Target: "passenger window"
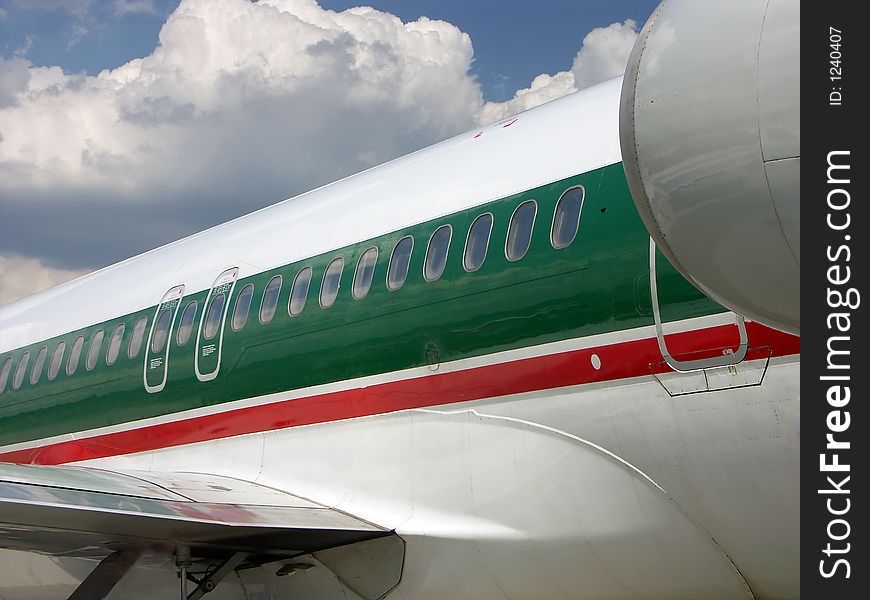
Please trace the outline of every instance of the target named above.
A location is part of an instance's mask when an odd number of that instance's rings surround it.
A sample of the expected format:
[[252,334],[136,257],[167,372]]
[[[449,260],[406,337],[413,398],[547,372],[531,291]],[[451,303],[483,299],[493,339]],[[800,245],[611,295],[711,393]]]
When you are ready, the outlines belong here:
[[440,278],[445,268],[446,264],[450,241],[452,236],[452,228],[449,224],[440,227],[435,231],[430,239],[424,263],[424,269],[423,273],[426,281],[434,281]]
[[183,346],[190,340],[192,333],[193,325],[198,305],[197,301],[194,300],[189,302],[182,313],[178,328],[177,339],[178,346]]
[[84,343],[84,336],[79,336],[74,342],[67,363],[67,374],[71,376],[76,372]]
[[4,392],[7,384],[12,363],[12,357],[7,357],[3,364],[2,368],[0,368],[0,395]]
[[212,299],[207,315],[203,333],[205,340],[209,340],[215,337],[217,333],[222,320],[223,310],[226,299],[225,293],[221,292]]
[[29,352],[25,352],[19,359],[13,380],[13,389],[18,390],[22,385],[27,367],[29,362],[30,354]]
[[465,270],[469,272],[473,272],[479,269],[484,262],[487,252],[493,221],[493,216],[488,212],[477,217],[469,229],[463,261]]
[[291,316],[295,316],[301,313],[305,305],[309,289],[312,276],[312,271],[311,267],[305,267],[299,271],[294,280],[291,291],[290,300],[288,306],[288,311]]
[[341,275],[343,270],[343,258],[339,257],[331,261],[327,267],[323,277],[320,296],[320,304],[322,308],[328,308],[333,305],[339,291]]
[[555,210],[551,233],[551,242],[554,248],[558,249],[566,247],[572,243],[578,231],[582,206],[585,195],[584,187],[580,186],[568,190],[560,197]]
[[240,331],[245,325],[248,318],[253,292],[253,284],[247,284],[242,289],[239,294],[234,308],[232,320],[232,327],[234,331]]
[[36,385],[39,381],[41,377],[47,353],[47,347],[43,346],[38,353],[31,372],[30,381],[31,385]]
[[86,362],[86,369],[90,371],[94,369],[101,350],[102,343],[104,338],[104,331],[100,328],[96,333],[92,339],[89,349]]
[[353,295],[355,299],[361,299],[365,297],[370,289],[377,260],[378,254],[378,249],[374,246],[365,251],[359,259],[352,288]]
[[151,354],[158,354],[162,352],[166,344],[172,315],[172,308],[165,308],[158,316],[151,340]]
[[399,240],[394,249],[391,258],[387,278],[387,286],[389,290],[395,291],[401,288],[406,280],[408,272],[413,246],[413,239],[410,235]]
[[147,317],[144,316],[139,318],[134,326],[130,339],[127,352],[130,359],[134,359],[138,354],[141,348],[144,337],[144,334],[147,322]]
[[534,200],[529,200],[519,205],[512,216],[507,237],[505,251],[507,259],[511,261],[515,261],[524,257],[529,248],[531,240],[536,213],[537,206]]
[[262,324],[266,324],[270,323],[274,316],[276,311],[279,296],[283,280],[281,275],[276,275],[270,279],[264,291],[259,314],[259,319]]
[[48,373],[48,378],[51,382],[55,379],[60,369],[65,349],[65,342],[61,340],[56,347],[53,353]]
[[125,324],[121,323],[114,328],[111,338],[109,346],[107,351],[106,360],[107,365],[113,365],[116,361],[118,357],[125,330]]

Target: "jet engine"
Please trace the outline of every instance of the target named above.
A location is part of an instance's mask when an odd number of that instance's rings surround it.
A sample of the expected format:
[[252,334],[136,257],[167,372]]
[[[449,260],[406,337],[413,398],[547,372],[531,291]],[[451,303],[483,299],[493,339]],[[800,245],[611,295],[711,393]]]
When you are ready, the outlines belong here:
[[620,139],[625,171],[637,209],[660,250],[689,281],[721,304],[746,317],[787,332],[800,334],[800,228],[799,185],[800,181],[799,0],[663,0],[644,27],[631,54],[623,84],[620,109]]

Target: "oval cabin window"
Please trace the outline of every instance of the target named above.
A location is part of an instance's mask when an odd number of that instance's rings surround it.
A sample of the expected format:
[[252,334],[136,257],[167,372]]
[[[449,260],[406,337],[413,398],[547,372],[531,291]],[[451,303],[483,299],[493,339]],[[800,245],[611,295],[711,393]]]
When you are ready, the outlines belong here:
[[166,344],[169,331],[170,323],[172,316],[172,308],[166,308],[158,315],[151,340],[151,352],[158,355],[164,348]]
[[36,385],[39,381],[42,374],[47,353],[47,347],[43,346],[38,353],[34,362],[31,374],[30,381],[31,385]]
[[241,289],[234,308],[232,320],[232,327],[234,331],[240,331],[247,323],[253,292],[253,284],[247,284]]
[[21,386],[23,382],[27,367],[29,362],[30,354],[29,352],[25,352],[20,358],[16,369],[12,384],[14,390],[18,390]]
[[3,364],[0,368],[0,393],[4,392],[6,388],[9,376],[11,369],[12,361],[12,357],[7,357]]
[[566,247],[572,243],[576,236],[578,230],[583,202],[585,194],[584,188],[580,186],[568,190],[560,197],[555,210],[551,234],[551,242],[554,248],[558,249]]
[[184,346],[191,338],[193,326],[198,305],[197,301],[193,300],[187,304],[182,314],[179,324],[176,341],[178,346]]
[[141,348],[144,337],[144,334],[147,323],[147,317],[144,316],[139,318],[134,326],[130,339],[127,352],[130,359],[134,359],[138,354]]
[[378,249],[374,246],[365,251],[359,259],[353,282],[352,292],[355,299],[363,299],[368,293],[372,282],[378,255]]
[[221,292],[212,299],[206,318],[203,334],[206,341],[214,338],[218,331],[223,317],[223,311],[226,300],[225,293]]
[[290,300],[288,306],[288,311],[291,316],[296,316],[301,313],[305,305],[309,289],[312,276],[312,271],[311,267],[305,267],[299,271],[294,280],[291,291]]
[[493,216],[488,212],[477,217],[469,229],[463,260],[463,265],[466,271],[471,272],[477,271],[483,264],[486,256],[493,222]]
[[80,358],[84,343],[84,337],[79,335],[74,342],[68,359],[66,371],[68,375],[72,375],[76,372]]
[[95,368],[101,349],[104,337],[104,331],[100,328],[91,340],[86,362],[86,368],[89,372]]
[[65,342],[61,340],[57,345],[53,353],[48,373],[48,380],[53,381],[59,372],[65,350]]
[[259,319],[262,324],[267,324],[271,322],[274,317],[278,303],[278,299],[282,285],[282,275],[275,275],[268,283],[264,291],[259,314]]
[[119,355],[125,329],[125,324],[121,323],[116,326],[112,334],[106,356],[106,364],[110,366],[115,363]]
[[531,241],[537,206],[534,200],[531,200],[521,203],[514,212],[510,222],[505,249],[505,253],[508,260],[515,261],[524,257],[529,248]]
[[428,281],[434,281],[439,279],[442,275],[445,269],[452,232],[452,228],[449,224],[440,227],[435,231],[430,239],[424,263],[424,278]]
[[339,257],[330,262],[324,274],[321,287],[320,300],[321,307],[328,308],[334,304],[340,287],[340,280],[343,269],[344,259]]
[[395,291],[401,288],[404,284],[406,280],[409,268],[411,255],[413,247],[413,239],[410,235],[401,239],[396,245],[393,251],[390,261],[387,278],[387,286],[389,290]]

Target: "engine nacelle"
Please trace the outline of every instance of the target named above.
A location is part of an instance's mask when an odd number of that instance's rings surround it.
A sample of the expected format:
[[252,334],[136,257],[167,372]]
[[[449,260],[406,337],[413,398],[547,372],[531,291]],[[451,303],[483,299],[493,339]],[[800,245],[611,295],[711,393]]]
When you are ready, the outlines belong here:
[[620,140],[627,179],[638,211],[659,248],[685,277],[715,300],[742,315],[790,333],[800,333],[800,228],[799,185],[800,181],[799,0],[663,0],[643,29],[631,54],[623,85],[620,112]]

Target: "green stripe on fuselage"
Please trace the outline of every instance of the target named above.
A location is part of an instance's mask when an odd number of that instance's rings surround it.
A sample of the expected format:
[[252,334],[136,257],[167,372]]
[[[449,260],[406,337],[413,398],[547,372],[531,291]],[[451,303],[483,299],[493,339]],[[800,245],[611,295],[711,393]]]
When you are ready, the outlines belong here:
[[[229,325],[236,298],[230,301],[219,376],[211,382],[199,382],[194,371],[196,329],[187,345],[178,348],[173,334],[167,384],[160,393],[148,394],[143,385],[144,347],[135,359],[127,358],[127,344],[136,320],[145,314],[151,320],[158,302],[140,311],[1,355],[0,366],[10,354],[16,359],[27,349],[33,357],[43,345],[49,345],[45,371],[58,340],[66,340],[67,356],[76,336],[84,334],[87,340],[76,375],[67,376],[64,369],[52,383],[44,372],[38,385],[29,385],[29,371],[21,390],[11,390],[11,379],[0,399],[0,445],[115,424],[272,393],[534,345],[653,324],[649,294],[648,235],[633,205],[621,164],[616,164],[240,280],[235,287],[235,296],[246,283],[254,283],[255,291],[247,326],[237,333]],[[658,286],[664,320],[671,321],[722,312],[722,308],[694,289],[660,256],[658,263]],[[555,204],[565,189],[582,184],[586,191],[579,232],[572,245],[555,251],[549,240]],[[539,203],[531,247],[523,259],[510,263],[503,255],[508,224],[516,205],[530,198]],[[464,271],[461,261],[469,225],[482,212],[493,212],[494,223],[485,264],[473,274]],[[449,223],[454,227],[446,270],[438,281],[425,283],[421,272],[427,243],[434,229]],[[388,261],[396,241],[409,234],[415,241],[407,282],[399,291],[389,292],[385,284]],[[365,299],[354,300],[350,291],[358,257],[373,244],[380,250],[372,287]],[[319,307],[318,294],[325,266],[338,255],[346,259],[338,299],[329,310]],[[297,317],[288,316],[287,305],[291,284],[299,268],[312,265],[314,273],[305,310]],[[276,315],[270,324],[261,326],[257,314],[265,285],[277,273],[284,277]],[[118,362],[107,367],[104,356],[112,330],[120,321],[128,324]],[[107,332],[97,367],[89,373],[83,364],[91,336],[102,327]],[[179,314],[191,299],[198,300],[197,326],[207,291],[184,297]]]

